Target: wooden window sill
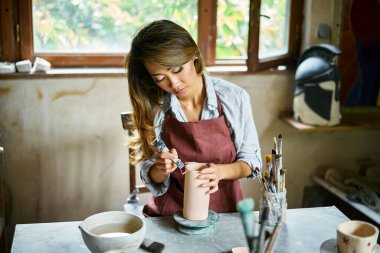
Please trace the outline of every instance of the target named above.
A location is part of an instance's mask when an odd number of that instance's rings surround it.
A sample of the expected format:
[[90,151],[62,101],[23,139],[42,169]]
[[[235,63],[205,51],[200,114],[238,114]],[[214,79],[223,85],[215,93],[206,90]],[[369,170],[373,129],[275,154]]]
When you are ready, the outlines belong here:
[[[127,71],[123,68],[54,68],[47,72],[23,73],[18,72],[14,73],[6,73],[0,74],[0,80],[11,79],[35,79],[58,78],[67,78],[90,77],[126,77]],[[246,66],[211,66],[206,68],[207,72],[211,73],[213,75],[242,75],[253,74],[248,72]],[[258,72],[257,73],[266,75],[269,74],[292,74],[295,72],[291,69],[287,69],[281,70],[275,69],[271,69]]]
[[335,126],[315,126],[304,124],[294,119],[292,112],[284,112],[280,114],[280,119],[286,122],[296,129],[301,132],[317,132],[348,131],[371,130],[380,129],[380,108],[376,107],[348,107],[341,110],[342,118],[340,124]]
[[64,78],[87,77],[126,77],[126,70],[123,68],[58,68],[56,69],[52,69],[48,72],[22,73],[18,72],[14,73],[0,74],[0,79],[27,79],[50,78]]

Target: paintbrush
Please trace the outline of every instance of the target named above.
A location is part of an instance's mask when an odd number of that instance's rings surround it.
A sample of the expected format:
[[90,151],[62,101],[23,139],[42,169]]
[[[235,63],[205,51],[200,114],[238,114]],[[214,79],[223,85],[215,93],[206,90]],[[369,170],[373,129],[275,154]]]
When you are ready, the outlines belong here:
[[263,233],[265,228],[264,224],[265,224],[267,219],[268,219],[269,212],[269,208],[267,207],[265,207],[261,215],[261,224],[259,232],[258,239],[257,252],[262,252],[262,249],[264,245],[265,235],[265,233]]
[[278,153],[278,147],[276,137],[273,137],[274,141],[274,147],[275,153]]
[[[164,142],[160,139],[159,141],[158,139],[154,145],[159,152],[169,152],[169,150]],[[184,174],[189,170],[187,169],[186,169],[185,165],[181,160],[177,158],[178,159],[173,159],[173,161],[177,166],[180,170],[182,174]],[[184,169],[185,169],[185,171],[181,170]]]
[[251,198],[247,198],[238,202],[237,206],[237,210],[240,214],[242,221],[245,234],[246,238],[250,251],[251,252],[253,248],[254,232],[254,215],[253,211],[254,207],[254,200]]
[[145,238],[140,246],[142,248],[150,252],[157,253],[158,253],[162,252],[165,247],[164,244],[154,241],[150,240]]
[[279,134],[278,141],[278,154],[282,155],[282,149],[283,143],[282,136],[283,135]]
[[274,245],[280,230],[280,225],[281,217],[279,217],[278,221],[275,226],[273,231],[269,239],[268,245],[265,251],[265,253],[271,253],[273,249]]

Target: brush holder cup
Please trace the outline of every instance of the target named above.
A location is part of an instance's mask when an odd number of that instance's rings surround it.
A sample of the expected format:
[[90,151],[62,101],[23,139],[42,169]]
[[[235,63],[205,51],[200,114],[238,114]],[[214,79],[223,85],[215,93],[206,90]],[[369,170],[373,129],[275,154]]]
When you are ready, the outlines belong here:
[[[259,202],[259,211],[260,223],[270,226],[275,226],[277,222],[284,223],[286,219],[287,202],[286,195],[286,191],[277,193],[268,192],[264,191],[266,192],[262,192],[261,198]],[[262,214],[266,206],[269,210],[268,217],[263,222]]]

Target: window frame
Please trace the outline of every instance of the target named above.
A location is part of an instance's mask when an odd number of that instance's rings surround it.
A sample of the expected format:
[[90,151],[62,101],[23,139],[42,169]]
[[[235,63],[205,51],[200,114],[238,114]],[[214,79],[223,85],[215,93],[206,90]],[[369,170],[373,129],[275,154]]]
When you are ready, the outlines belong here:
[[[264,59],[259,59],[258,54],[260,19],[260,8],[261,0],[250,0],[248,41],[247,60],[220,60],[216,59],[216,43],[217,31],[216,27],[217,17],[217,0],[198,0],[198,45],[204,57],[207,66],[246,66],[248,72],[255,72],[266,69],[275,67],[279,65],[288,65],[294,63],[299,53],[300,43],[300,35],[302,16],[303,0],[290,0],[290,12],[288,52],[286,54]],[[37,54],[33,53],[32,9],[32,0],[2,0],[0,4],[0,9],[1,17],[0,22],[2,34],[0,38],[1,47],[0,56],[3,61],[9,61],[14,62],[20,60],[28,59],[32,60],[36,57],[41,57],[51,62],[54,67],[122,67],[125,55],[115,54],[53,54],[41,53]]]

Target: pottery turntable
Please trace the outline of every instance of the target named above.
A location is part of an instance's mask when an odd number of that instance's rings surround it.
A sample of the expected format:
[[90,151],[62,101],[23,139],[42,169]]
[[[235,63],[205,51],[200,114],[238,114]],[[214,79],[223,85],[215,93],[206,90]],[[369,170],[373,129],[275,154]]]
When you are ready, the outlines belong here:
[[179,211],[174,214],[174,219],[177,224],[177,227],[178,231],[184,234],[193,235],[200,235],[207,234],[214,231],[214,226],[219,219],[219,215],[215,212],[211,210],[209,210],[207,219],[203,220],[189,220],[183,217],[183,212]]

